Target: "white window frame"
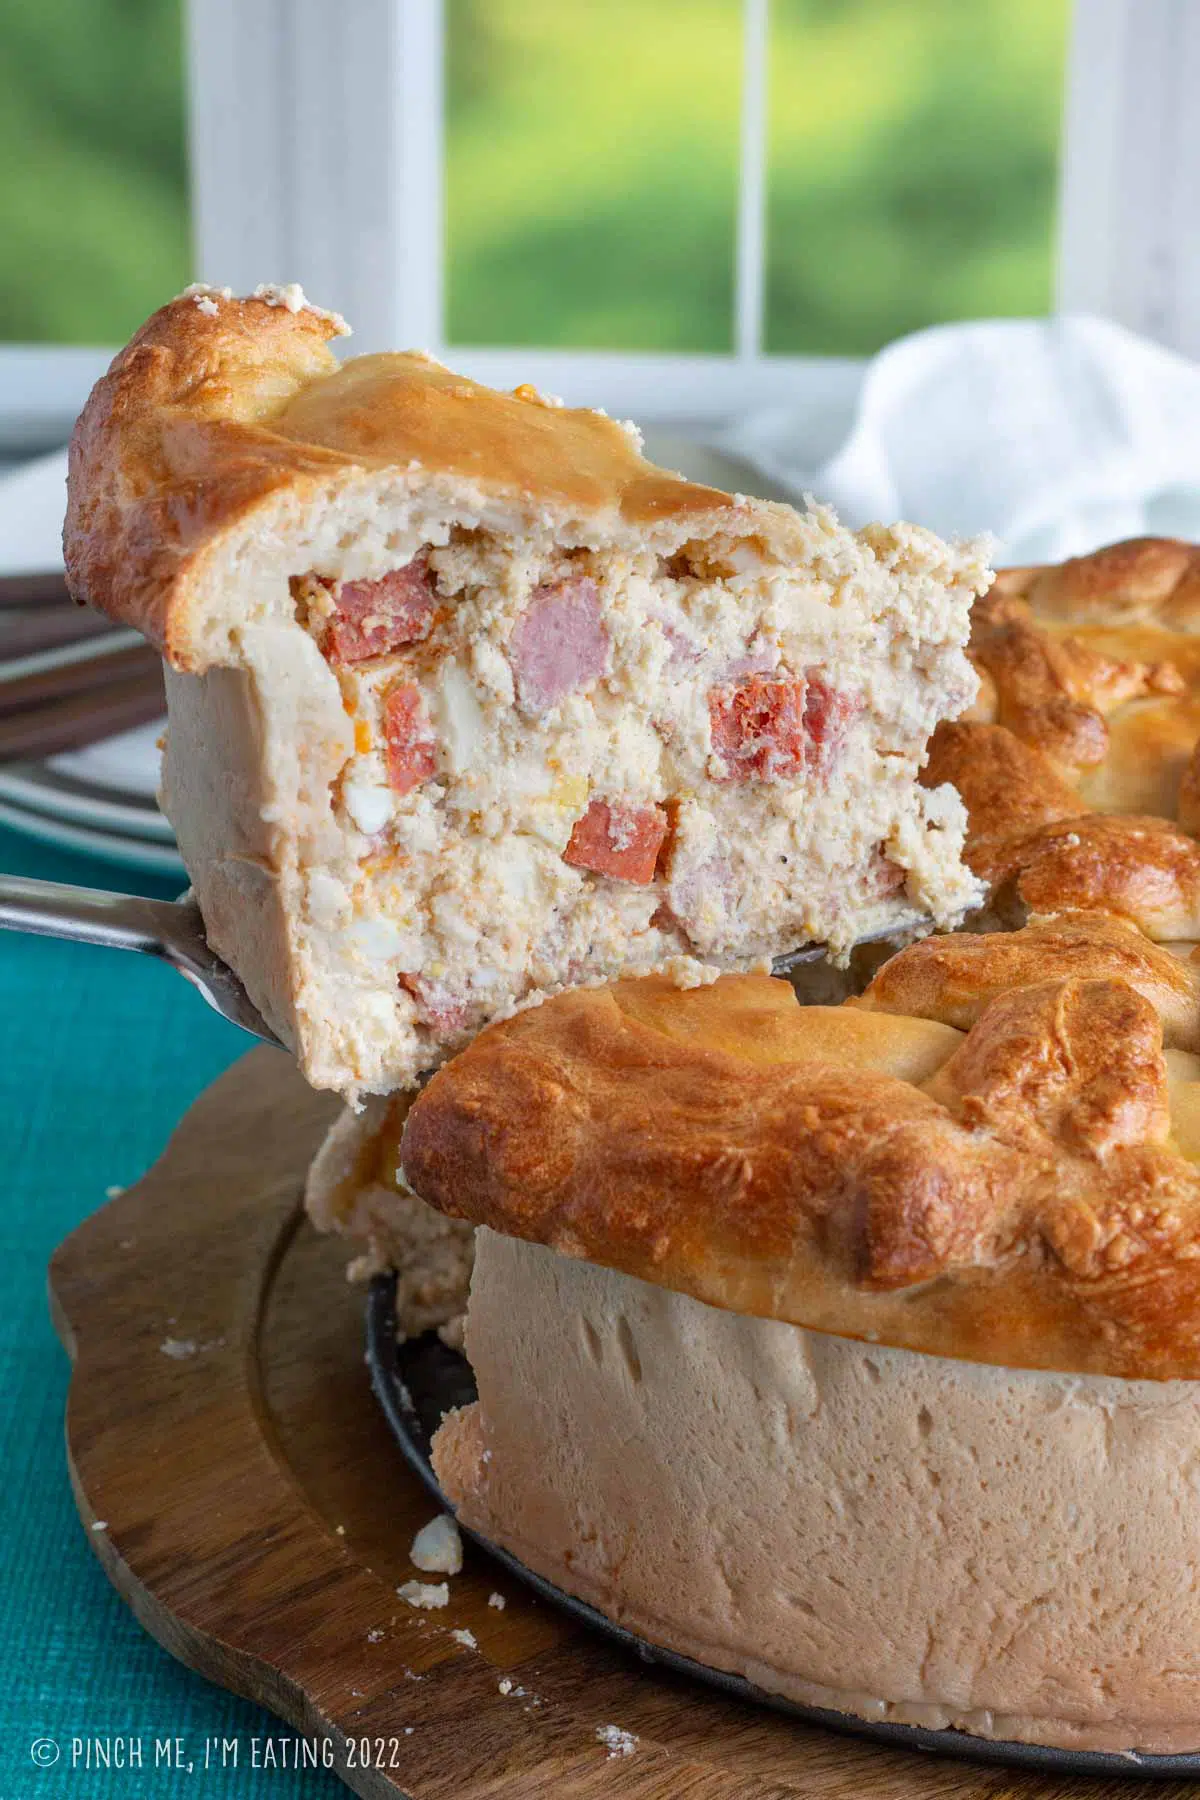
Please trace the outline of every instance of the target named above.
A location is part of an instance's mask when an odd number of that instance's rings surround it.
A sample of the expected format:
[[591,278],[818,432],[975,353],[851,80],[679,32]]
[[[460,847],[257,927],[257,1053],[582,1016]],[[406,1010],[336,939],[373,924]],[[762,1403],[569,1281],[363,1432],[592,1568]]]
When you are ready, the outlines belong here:
[[700,355],[507,349],[446,343],[443,328],[443,0],[360,0],[339,12],[318,0],[188,0],[196,260],[206,279],[246,291],[265,277],[298,280],[312,296],[343,311],[355,329],[352,351],[407,347],[427,348],[482,380],[509,387],[525,379],[579,402],[677,420],[714,416],[797,393],[836,396],[857,376],[856,358],[766,358],[762,352],[766,185],[766,78],[769,0],[744,0],[739,204],[736,229],[733,355]]
[[1099,313],[1193,358],[1200,358],[1200,36],[1200,4],[1195,0],[1075,0],[1065,105],[1060,178],[1057,300],[1060,311]]
[[[840,416],[853,402],[863,364],[854,358],[767,356],[763,344],[768,0],[743,0],[743,91],[732,354],[688,355],[445,346],[443,330],[443,0],[244,0],[186,0],[195,264],[200,277],[245,292],[263,280],[299,280],[315,299],[344,311],[356,329],[350,352],[410,346],[429,348],[480,379],[505,387],[526,379],[570,399],[647,420],[698,426],[762,404],[798,404],[824,417]],[[1061,310],[1100,312],[1192,355],[1200,353],[1200,110],[1188,103],[1200,89],[1200,0],[1075,0],[1061,157],[1057,302]],[[0,347],[0,452],[61,439],[107,353],[64,349]]]

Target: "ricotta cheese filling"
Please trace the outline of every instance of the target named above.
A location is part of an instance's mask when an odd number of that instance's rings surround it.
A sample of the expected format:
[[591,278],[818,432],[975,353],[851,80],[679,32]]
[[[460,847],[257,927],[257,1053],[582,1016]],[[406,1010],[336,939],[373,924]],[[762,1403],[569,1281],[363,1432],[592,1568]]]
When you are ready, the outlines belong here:
[[451,528],[447,542],[422,546],[406,563],[365,581],[318,569],[291,581],[296,615],[337,682],[353,745],[330,789],[343,854],[301,863],[304,929],[374,999],[388,993],[416,1049],[387,1079],[404,1080],[432,1060],[428,1046],[463,1041],[485,1021],[562,986],[667,968],[684,984],[706,979],[714,968],[758,968],[783,946],[819,940],[844,953],[857,938],[917,913],[950,925],[979,894],[960,862],[963,814],[953,790],[923,791],[914,784],[933,725],[970,702],[973,678],[962,654],[962,620],[933,583],[828,581],[784,567],[748,542],[688,546],[674,555],[533,547],[481,529]]

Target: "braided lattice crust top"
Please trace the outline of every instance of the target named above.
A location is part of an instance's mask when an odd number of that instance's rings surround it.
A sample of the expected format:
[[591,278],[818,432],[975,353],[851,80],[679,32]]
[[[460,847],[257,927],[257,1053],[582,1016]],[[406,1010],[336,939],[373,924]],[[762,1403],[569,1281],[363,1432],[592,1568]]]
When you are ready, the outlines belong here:
[[960,722],[938,727],[925,777],[931,786],[950,780],[964,796],[971,820],[968,861],[993,886],[995,910],[1006,922],[1067,908],[1102,908],[1135,921],[1157,940],[1200,937],[1200,758],[1200,548],[1173,539],[1130,540],[1053,567],[1005,570],[973,609],[970,654],[981,679],[980,697]]
[[838,1007],[801,1007],[785,982],[737,976],[686,994],[655,978],[566,994],[489,1030],[434,1078],[410,1112],[401,1154],[405,1177],[419,1195],[442,1210],[737,1310],[944,1355],[1005,1364],[1155,1377],[1200,1376],[1200,1102],[1200,972],[1112,918],[1078,913],[1009,933],[927,939],[889,961],[861,1000]]

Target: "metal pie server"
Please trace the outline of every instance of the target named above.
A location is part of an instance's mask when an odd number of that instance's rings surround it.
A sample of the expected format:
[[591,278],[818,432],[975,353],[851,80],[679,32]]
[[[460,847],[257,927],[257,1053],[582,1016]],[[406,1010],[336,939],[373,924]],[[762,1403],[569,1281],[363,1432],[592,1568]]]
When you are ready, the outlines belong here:
[[164,901],[9,875],[0,875],[0,928],[149,954],[166,962],[187,979],[219,1014],[266,1043],[281,1044],[250,999],[237,975],[209,948],[199,907],[190,891],[177,901]]
[[[265,1042],[280,1046],[281,1040],[267,1025],[235,973],[209,948],[199,907],[190,890],[179,901],[163,901],[16,876],[0,875],[0,928],[150,954],[168,963],[187,979],[220,1015]],[[807,945],[774,959],[773,973],[790,979],[798,971],[826,960],[825,946]],[[916,915],[859,940],[863,944],[900,940],[928,927],[931,922]]]

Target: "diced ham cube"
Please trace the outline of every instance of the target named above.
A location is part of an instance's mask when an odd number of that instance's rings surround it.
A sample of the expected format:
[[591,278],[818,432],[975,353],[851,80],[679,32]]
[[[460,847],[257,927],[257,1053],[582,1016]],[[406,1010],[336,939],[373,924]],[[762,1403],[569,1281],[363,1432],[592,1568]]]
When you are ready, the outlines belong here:
[[552,586],[539,587],[513,629],[508,648],[520,704],[537,713],[547,711],[568,695],[599,677],[608,665],[609,643],[596,584],[587,577],[577,577]]
[[659,852],[667,829],[667,815],[657,806],[639,807],[594,800],[575,824],[563,858],[569,865],[639,885],[646,885],[653,879]]
[[388,779],[391,787],[399,794],[406,795],[434,775],[436,766],[436,744],[429,721],[424,711],[420,690],[412,683],[399,683],[388,689],[384,701],[384,725]]
[[793,677],[769,677],[758,672],[713,689],[708,696],[712,745],[725,767],[726,779],[739,781],[792,777],[805,765],[806,727],[805,714],[806,680]]
[[754,672],[710,690],[709,706],[712,746],[725,766],[727,780],[792,778],[804,768],[819,772],[826,769],[842,743],[847,726],[858,710],[859,701],[831,687],[818,672],[801,677],[766,675]]
[[424,638],[431,628],[435,605],[435,580],[423,551],[409,565],[375,580],[354,581],[342,584],[335,595],[335,610],[327,631],[326,651],[332,661],[347,666],[394,651]]

